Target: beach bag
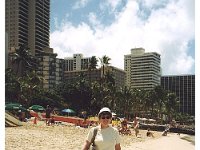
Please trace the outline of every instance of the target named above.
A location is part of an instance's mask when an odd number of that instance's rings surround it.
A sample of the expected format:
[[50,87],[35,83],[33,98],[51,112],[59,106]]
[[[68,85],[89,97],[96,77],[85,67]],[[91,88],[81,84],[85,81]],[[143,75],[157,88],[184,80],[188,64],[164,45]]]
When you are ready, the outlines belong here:
[[97,134],[98,129],[97,126],[94,130],[93,136],[91,141],[92,145],[90,146],[90,150],[96,150],[96,146],[94,140],[95,142],[95,138]]

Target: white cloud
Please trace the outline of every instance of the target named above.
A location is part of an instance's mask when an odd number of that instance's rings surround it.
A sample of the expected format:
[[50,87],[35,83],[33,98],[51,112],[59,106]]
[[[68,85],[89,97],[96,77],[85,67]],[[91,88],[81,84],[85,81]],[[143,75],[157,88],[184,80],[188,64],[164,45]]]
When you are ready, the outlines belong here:
[[89,0],[78,0],[74,5],[72,8],[75,9],[83,8],[84,7],[88,4]]
[[94,43],[94,37],[93,32],[89,26],[87,24],[83,23],[81,24],[77,27],[72,26],[72,24],[68,23],[70,24],[65,24],[65,26],[62,26],[61,29],[56,31],[51,34],[51,47],[55,48],[54,52],[58,53],[58,57],[63,58],[70,55],[72,56],[75,53],[82,53],[86,56],[85,52],[89,52],[90,50],[94,50],[95,47],[92,46],[92,43]]
[[139,6],[136,1],[128,1],[125,7],[118,13],[117,18],[112,24],[106,27],[98,21],[97,15],[91,12],[88,16],[89,21],[93,26],[91,27],[87,24],[83,22],[77,26],[73,26],[70,22],[66,22],[60,29],[51,33],[51,46],[58,55],[59,58],[70,57],[75,53],[82,53],[85,57],[92,56],[102,57],[104,55],[111,57],[111,65],[123,69],[124,61],[124,55],[130,54],[130,48],[141,47],[145,48],[146,52],[153,51],[158,52],[161,56],[161,65],[163,74],[186,74],[191,72],[194,67],[194,58],[189,56],[188,47],[188,42],[194,39],[194,17],[190,11],[194,11],[194,5],[185,5],[189,3],[186,1],[169,2],[166,7],[153,10],[147,20],[142,20],[138,16]]
[[93,26],[99,26],[100,28],[101,24],[101,23],[97,18],[96,14],[91,12],[92,13],[89,13],[88,17],[89,21],[92,25]]
[[[152,8],[156,6],[161,6],[169,2],[169,0],[158,0],[160,1],[156,0],[144,0],[142,1],[144,6],[148,8]],[[137,0],[139,1],[141,0]],[[172,0],[171,1],[172,3]]]
[[120,5],[120,4],[122,0],[107,0],[107,2],[110,6],[111,4],[112,10],[115,10],[118,5]]
[[[178,74],[185,73],[183,74],[190,73],[192,68],[193,66],[194,68],[194,58],[191,58],[191,56],[188,56],[188,42],[194,38],[194,22],[193,18],[189,18],[187,11],[183,7],[183,5],[178,5],[181,3],[169,3],[165,9],[161,9],[154,12],[153,11],[150,17],[149,16],[148,22],[145,26],[145,35],[146,33],[145,42],[145,48],[153,50],[153,49],[158,50],[158,51],[161,55],[163,71],[164,74],[172,74],[176,73]],[[179,63],[177,62],[184,62],[183,64]],[[152,41],[150,42],[147,41]],[[188,66],[186,67],[183,66]]]
[[111,8],[110,12],[111,11],[116,11],[114,10],[118,7],[116,6],[119,6],[122,0],[104,0],[106,1],[101,1],[100,6],[99,6],[101,10],[103,10],[107,9],[107,7]]

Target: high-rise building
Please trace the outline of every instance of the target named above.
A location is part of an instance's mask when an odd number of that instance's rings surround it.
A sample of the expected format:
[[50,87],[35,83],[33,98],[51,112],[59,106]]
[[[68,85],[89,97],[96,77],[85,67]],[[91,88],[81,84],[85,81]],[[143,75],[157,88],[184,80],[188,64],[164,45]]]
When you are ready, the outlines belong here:
[[64,59],[65,65],[65,71],[75,71],[86,70],[90,67],[89,66],[90,63],[91,57],[83,57],[83,54],[74,54],[73,57],[67,57]]
[[26,44],[31,51],[31,54],[35,56],[40,54],[43,50],[44,47],[49,47],[49,42],[50,20],[50,0],[7,0],[5,1],[6,7],[6,13],[5,22],[6,20],[5,28],[8,35],[8,49],[10,53],[11,51],[23,44]]
[[5,5],[6,10],[5,17],[5,28],[8,35],[8,47],[9,53],[12,49],[19,47],[19,45],[24,44],[28,44],[28,5],[28,1],[18,0],[7,0],[5,1],[6,7]]
[[180,102],[179,107],[179,111],[183,113],[186,113],[191,115],[195,115],[195,75],[185,75],[177,76],[179,75],[174,76],[170,75],[172,76],[162,76],[161,79],[161,87],[162,85],[163,89],[168,90],[175,93],[177,97],[178,97]]
[[50,0],[5,0],[6,8],[6,16],[5,20],[6,24],[7,45],[6,54],[9,54],[8,61],[9,65],[12,60],[12,55],[18,47],[24,44],[30,49],[31,55],[35,56],[39,59],[38,69],[38,73],[45,79],[43,82],[43,88],[49,89],[55,86],[55,84],[60,83],[64,75],[64,70],[60,71],[62,67],[62,61],[56,58],[57,54],[53,53],[53,49],[49,47],[50,23]]
[[151,52],[145,53],[145,49],[141,48],[133,48],[135,49],[131,49],[131,54],[127,55],[124,56],[124,69],[126,73],[126,85],[131,88],[133,89],[136,88],[147,90],[149,90],[160,84],[160,75],[161,77],[160,68],[160,56],[159,54],[155,52]]
[[8,68],[8,35],[5,31],[5,68]]

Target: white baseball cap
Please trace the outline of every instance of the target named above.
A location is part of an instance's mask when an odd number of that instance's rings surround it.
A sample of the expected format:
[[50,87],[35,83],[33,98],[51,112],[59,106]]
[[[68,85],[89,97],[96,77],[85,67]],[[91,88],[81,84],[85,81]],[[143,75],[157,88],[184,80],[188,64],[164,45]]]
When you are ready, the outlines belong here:
[[107,112],[111,114],[112,117],[112,115],[111,110],[109,108],[105,107],[104,107],[99,111],[98,116],[103,112]]

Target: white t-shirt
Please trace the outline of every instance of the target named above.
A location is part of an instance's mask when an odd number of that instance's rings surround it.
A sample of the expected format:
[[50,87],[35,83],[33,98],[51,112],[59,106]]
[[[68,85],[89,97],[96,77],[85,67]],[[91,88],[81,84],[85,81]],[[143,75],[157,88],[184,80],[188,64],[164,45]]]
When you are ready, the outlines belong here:
[[[120,137],[119,133],[117,129],[112,127],[112,126],[107,127],[109,128],[101,129],[101,128],[99,125],[98,128],[97,134],[95,138],[95,143],[97,150],[115,150],[115,145],[120,143]],[[87,136],[87,137],[86,141],[87,139],[90,143],[93,136],[94,130],[97,127],[92,127],[94,128],[91,128]]]

